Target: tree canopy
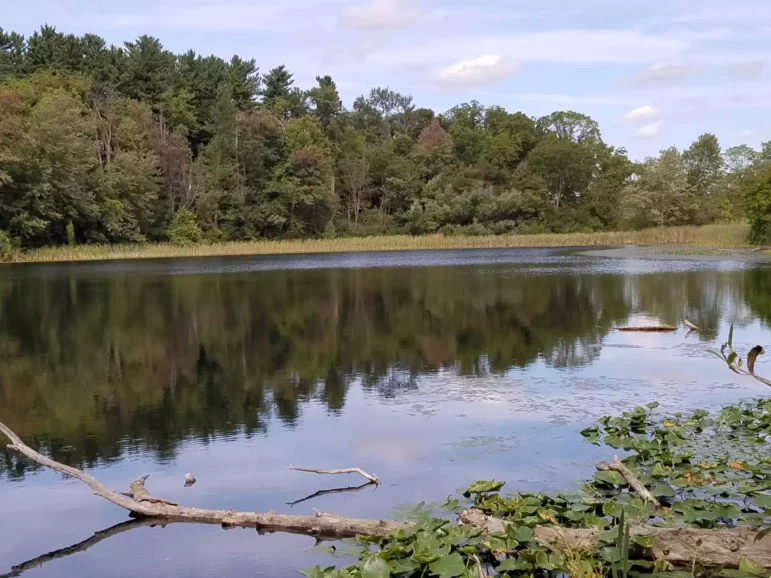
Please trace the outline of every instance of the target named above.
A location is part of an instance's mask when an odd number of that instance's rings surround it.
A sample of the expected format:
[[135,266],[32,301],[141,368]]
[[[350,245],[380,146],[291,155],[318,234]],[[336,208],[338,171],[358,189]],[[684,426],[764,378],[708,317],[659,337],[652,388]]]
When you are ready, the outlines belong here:
[[771,161],[771,145],[758,152],[744,145],[723,152],[715,135],[703,134],[685,152],[670,148],[639,164],[631,161],[624,150],[604,143],[597,121],[575,111],[557,111],[540,119],[475,102],[463,103],[443,113],[416,106],[411,96],[378,86],[345,107],[332,77],[320,75],[309,89],[300,88],[285,65],[262,72],[254,60],[233,56],[230,61],[189,51],[179,55],[166,50],[159,39],[147,36],[113,47],[94,34],[75,36],[45,25],[29,37],[0,29],[0,230],[13,246],[30,247],[68,243],[111,243],[179,239],[180,222],[194,239],[221,240],[399,233],[483,234],[551,231],[559,232],[698,223],[745,218],[745,194],[751,194],[754,214],[768,214],[768,205],[757,182]]

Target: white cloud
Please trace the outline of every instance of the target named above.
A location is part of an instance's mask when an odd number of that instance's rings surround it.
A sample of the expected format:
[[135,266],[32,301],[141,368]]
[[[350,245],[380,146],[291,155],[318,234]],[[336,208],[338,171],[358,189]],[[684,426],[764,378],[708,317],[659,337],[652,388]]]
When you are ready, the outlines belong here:
[[650,105],[647,105],[631,110],[624,115],[623,120],[627,122],[634,122],[647,121],[657,119],[659,115],[659,110],[655,107]]
[[345,7],[341,9],[338,22],[342,28],[354,30],[380,30],[406,28],[416,24],[422,17],[424,13],[420,9],[415,7],[415,3],[408,0],[373,0],[368,3]]
[[739,131],[738,135],[743,138],[748,138],[752,136],[753,135],[753,131],[748,129],[744,130]]
[[698,74],[702,71],[701,67],[692,64],[676,63],[657,63],[640,72],[632,77],[631,82],[635,84],[667,84],[676,83]]
[[633,136],[638,139],[649,139],[657,137],[660,134],[662,125],[661,120],[653,123],[643,126],[636,131]]
[[725,66],[725,73],[736,78],[749,80],[754,79],[762,75],[767,70],[767,61],[762,59],[757,59],[730,64]]
[[478,87],[495,83],[519,72],[521,65],[517,62],[505,58],[500,55],[488,54],[469,60],[461,60],[447,67],[438,70],[436,74],[436,81],[442,87],[450,89],[461,89]]

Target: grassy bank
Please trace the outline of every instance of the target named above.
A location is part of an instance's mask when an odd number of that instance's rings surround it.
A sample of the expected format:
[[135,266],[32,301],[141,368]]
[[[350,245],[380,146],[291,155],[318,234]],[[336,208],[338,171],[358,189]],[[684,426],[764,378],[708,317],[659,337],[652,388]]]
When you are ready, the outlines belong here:
[[13,262],[84,261],[96,260],[212,256],[323,253],[367,251],[449,249],[474,248],[602,246],[633,244],[642,245],[658,245],[677,244],[697,247],[728,248],[746,246],[747,226],[742,224],[726,224],[700,227],[677,227],[618,232],[460,237],[438,235],[416,236],[390,236],[355,238],[234,242],[188,246],[176,246],[167,244],[119,245],[86,245],[45,248],[18,252],[12,258]]

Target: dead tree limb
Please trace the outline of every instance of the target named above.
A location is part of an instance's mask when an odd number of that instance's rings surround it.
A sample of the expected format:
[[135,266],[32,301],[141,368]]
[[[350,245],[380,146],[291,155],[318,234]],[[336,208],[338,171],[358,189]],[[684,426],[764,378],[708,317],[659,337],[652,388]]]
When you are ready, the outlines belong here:
[[660,502],[654,497],[631,471],[628,467],[624,465],[618,457],[614,457],[613,465],[606,462],[601,462],[596,465],[597,470],[602,471],[614,471],[620,473],[624,478],[629,486],[633,488],[643,500],[653,503],[657,507],[661,507]]
[[373,483],[380,485],[381,483],[378,477],[374,474],[370,474],[359,468],[331,469],[333,470],[307,468],[295,467],[291,465],[286,469],[297,471],[326,475],[358,474]]
[[275,531],[285,531],[297,533],[340,537],[371,536],[380,536],[389,534],[410,525],[388,520],[366,520],[342,517],[326,513],[319,513],[314,516],[295,516],[278,514],[274,512],[264,513],[238,512],[231,510],[210,510],[181,506],[152,497],[144,487],[145,478],[131,483],[131,497],[114,492],[86,473],[43,456],[28,446],[12,431],[0,422],[0,431],[8,437],[12,443],[9,447],[38,463],[53,470],[75,478],[83,482],[102,498],[141,517],[190,522],[213,523],[229,526],[255,527],[260,530]]

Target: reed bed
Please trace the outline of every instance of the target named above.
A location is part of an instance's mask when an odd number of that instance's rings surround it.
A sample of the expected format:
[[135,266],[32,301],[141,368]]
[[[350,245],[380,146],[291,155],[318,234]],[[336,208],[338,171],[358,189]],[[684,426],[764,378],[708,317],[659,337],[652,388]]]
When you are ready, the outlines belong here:
[[390,236],[354,237],[331,239],[286,240],[231,242],[185,246],[162,244],[85,245],[50,247],[16,252],[11,258],[12,262],[88,261],[101,260],[246,255],[268,255],[287,254],[450,249],[536,247],[589,247],[623,245],[681,245],[716,248],[738,248],[747,246],[748,227],[743,224],[723,224],[698,227],[674,227],[629,231],[557,234],[478,236],[452,236],[436,235],[414,236],[402,235]]

